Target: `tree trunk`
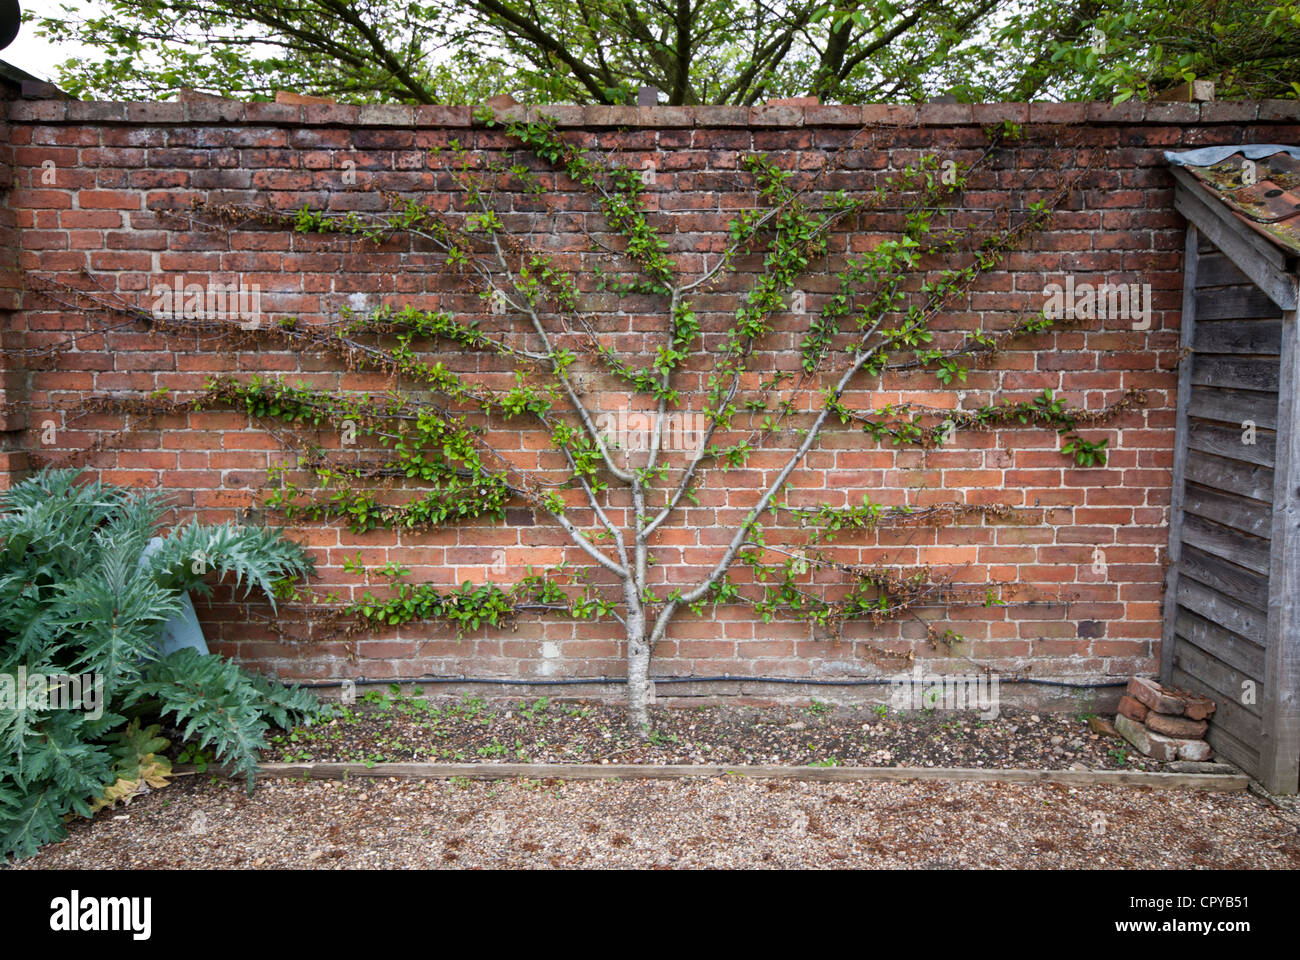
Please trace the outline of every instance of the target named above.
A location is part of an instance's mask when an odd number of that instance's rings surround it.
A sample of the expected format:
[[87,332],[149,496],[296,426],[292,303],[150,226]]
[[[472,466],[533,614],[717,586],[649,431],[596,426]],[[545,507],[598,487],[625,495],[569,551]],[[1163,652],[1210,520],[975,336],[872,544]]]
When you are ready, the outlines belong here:
[[648,704],[650,693],[649,673],[650,651],[649,644],[643,636],[629,637],[627,658],[628,718],[630,732],[639,739],[645,740],[651,732]]

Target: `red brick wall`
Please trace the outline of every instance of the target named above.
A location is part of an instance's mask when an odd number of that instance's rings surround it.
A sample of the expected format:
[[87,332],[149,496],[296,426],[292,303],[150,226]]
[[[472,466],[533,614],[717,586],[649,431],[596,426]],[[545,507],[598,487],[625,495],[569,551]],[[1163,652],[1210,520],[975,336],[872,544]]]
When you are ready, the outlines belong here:
[[[25,346],[22,324],[15,321],[15,311],[20,307],[22,279],[19,261],[19,236],[16,212],[8,200],[15,182],[16,169],[8,124],[0,120],[0,486],[8,486],[9,478],[25,469],[27,458],[22,449],[26,409],[24,404],[27,379],[23,369],[22,352]],[[0,86],[0,100],[4,99],[6,87]]]
[[[866,494],[885,504],[1002,503],[1022,509],[1019,521],[904,528],[839,539],[831,555],[851,563],[931,564],[966,584],[1016,585],[1007,606],[962,605],[924,613],[968,638],[952,652],[931,649],[919,623],[849,624],[839,640],[797,621],[760,622],[742,605],[682,615],[657,653],[651,674],[823,677],[887,674],[899,667],[881,651],[946,660],[943,668],[1096,680],[1156,668],[1169,495],[1183,222],[1175,212],[1161,151],[1222,143],[1298,141],[1296,104],[1051,105],[714,108],[554,108],[568,135],[659,171],[646,201],[688,275],[723,246],[731,212],[755,202],[736,161],[746,151],[768,151],[782,164],[809,173],[851,141],[828,185],[862,191],[924,151],[964,162],[985,144],[982,126],[1006,119],[1027,125],[1024,140],[1000,153],[955,205],[951,222],[960,226],[1042,196],[1100,150],[1095,170],[1051,222],[934,324],[943,340],[975,325],[997,330],[1042,306],[1045,283],[1079,280],[1149,283],[1155,307],[1150,331],[1094,320],[1021,340],[962,384],[964,407],[1056,390],[1073,405],[1099,408],[1138,388],[1147,404],[1080,433],[1111,442],[1107,466],[1082,470],[1058,452],[1055,433],[1033,428],[961,433],[942,451],[884,447],[850,428],[831,428],[791,479],[793,503],[854,505]],[[282,442],[240,412],[198,412],[153,419],[103,413],[71,417],[67,408],[91,395],[194,392],[208,375],[264,373],[328,387],[382,388],[385,380],[274,345],[236,349],[190,335],[167,335],[123,319],[55,303],[41,290],[51,281],[90,287],[148,310],[152,285],[180,274],[200,281],[217,272],[260,285],[269,315],[323,321],[345,303],[415,302],[481,317],[487,329],[504,329],[466,282],[430,271],[428,252],[399,241],[366,250],[356,241],[258,229],[198,230],[160,214],[198,198],[341,210],[380,208],[379,187],[453,206],[444,159],[427,152],[452,141],[495,155],[506,145],[501,133],[472,125],[466,108],[19,102],[8,103],[6,135],[14,172],[0,224],[17,223],[26,289],[21,310],[4,311],[6,343],[30,350],[81,332],[76,349],[5,376],[10,449],[99,471],[105,479],[169,490],[178,518],[229,519],[259,505],[268,465],[288,459]],[[292,677],[467,675],[513,677],[619,676],[623,671],[619,624],[522,618],[514,628],[464,636],[430,624],[345,641],[315,636],[301,608],[282,609],[280,636],[264,603],[244,604],[221,591],[197,606],[216,649]],[[322,588],[357,597],[365,588],[342,564],[358,551],[371,567],[393,560],[438,583],[517,578],[523,567],[584,558],[548,518],[512,508],[509,523],[402,535],[307,523],[290,528],[315,549]],[[698,505],[661,531],[654,570],[665,584],[693,584],[712,564],[764,478],[773,478],[794,446],[789,435],[755,455],[744,469],[708,473]],[[592,262],[582,229],[602,230],[589,196],[533,164],[546,177],[558,215],[553,228],[526,196],[508,197],[506,221],[574,267]],[[598,327],[622,356],[638,367],[662,337],[663,311],[654,300],[597,294],[589,273],[582,282]],[[859,385],[845,400],[864,409],[897,400],[952,407],[956,396],[927,373],[910,372]],[[749,259],[737,276],[695,299],[709,346],[715,346],[757,261]],[[754,356],[750,386],[776,368],[796,369],[805,318],[788,316]],[[544,437],[514,420],[495,437],[513,464],[535,471],[556,465]],[[503,368],[484,355],[452,352],[446,343],[428,347],[454,369],[508,386]],[[886,216],[835,237],[832,266],[892,224]],[[597,413],[626,404],[626,394],[589,370],[587,395]],[[678,384],[698,411],[708,365],[694,362]],[[824,270],[805,283],[810,316],[835,282]],[[769,543],[802,544],[802,532],[765,516]],[[511,568],[495,577],[489,566],[501,547]],[[611,493],[610,510],[626,518],[627,497]],[[41,424],[56,421],[55,444],[42,444]],[[1098,546],[1104,551],[1105,576],[1091,569]],[[356,162],[356,186],[344,182],[346,160]]]

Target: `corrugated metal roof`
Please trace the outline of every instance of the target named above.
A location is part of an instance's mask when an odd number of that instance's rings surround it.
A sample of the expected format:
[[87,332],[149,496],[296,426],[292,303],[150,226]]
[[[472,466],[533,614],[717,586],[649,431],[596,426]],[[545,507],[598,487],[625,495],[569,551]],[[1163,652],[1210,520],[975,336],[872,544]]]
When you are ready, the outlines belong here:
[[1211,193],[1227,206],[1240,221],[1278,246],[1292,253],[1300,253],[1300,147],[1267,144],[1215,147],[1179,152],[1166,152],[1165,157],[1170,163],[1183,167]]

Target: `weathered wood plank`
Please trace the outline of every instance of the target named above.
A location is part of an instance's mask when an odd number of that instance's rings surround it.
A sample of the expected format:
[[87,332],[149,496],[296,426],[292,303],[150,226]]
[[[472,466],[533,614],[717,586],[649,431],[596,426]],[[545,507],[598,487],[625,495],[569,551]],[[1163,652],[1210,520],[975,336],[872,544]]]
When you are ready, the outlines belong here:
[[1238,566],[1190,545],[1184,545],[1180,563],[1181,573],[1191,578],[1255,609],[1262,614],[1267,612],[1268,592],[1268,577]]
[[1300,336],[1297,332],[1297,313],[1293,310],[1284,318],[1274,500],[1274,523],[1271,547],[1271,565],[1263,703],[1263,737],[1260,749],[1260,777],[1267,788],[1276,793],[1300,793],[1300,586],[1300,460]]
[[1259,753],[1221,728],[1212,728],[1207,732],[1206,738],[1214,750],[1217,759],[1224,760],[1257,777],[1259,769]]
[[1279,376],[1279,365],[1276,360],[1262,359],[1245,359],[1215,356],[1198,355],[1193,357],[1192,368],[1192,384],[1215,387],[1242,389],[1277,393]]
[[1259,287],[1252,285],[1218,287],[1198,290],[1196,294],[1197,301],[1196,312],[1198,322],[1221,320],[1246,320],[1268,318],[1280,319],[1281,310]]
[[[1258,681],[1230,667],[1196,647],[1180,636],[1175,647],[1175,666],[1189,676],[1197,678],[1210,692],[1218,707],[1210,725],[1221,725],[1249,743],[1257,745],[1258,741],[1250,738],[1258,735],[1261,704],[1242,703],[1243,691],[1252,688],[1258,690]],[[1238,708],[1251,716],[1254,720],[1234,716]],[[1220,709],[1225,713],[1219,717]]]
[[1185,497],[1185,511],[1192,514],[1241,531],[1266,540],[1270,538],[1273,519],[1271,505],[1234,494],[1214,491],[1198,485],[1188,486]]
[[[1275,438],[1271,432],[1257,429],[1252,438],[1243,430],[1211,424],[1200,421],[1190,421],[1188,433],[1188,445],[1192,449],[1226,458],[1268,467],[1272,467],[1275,454]],[[1255,443],[1246,443],[1247,439],[1253,439]]]
[[[1258,733],[1245,730],[1234,720],[1231,728],[1242,736],[1233,735],[1227,725],[1211,723],[1206,738],[1214,749],[1218,758],[1232,763],[1248,773],[1257,776],[1259,768],[1259,754],[1257,749],[1250,745],[1250,741],[1258,743]],[[1215,692],[1199,684],[1180,670],[1175,670],[1173,675],[1176,686],[1215,698]],[[1237,708],[1237,714],[1249,718]],[[1219,710],[1227,710],[1222,705]]]
[[1210,588],[1185,577],[1180,579],[1176,601],[1185,608],[1233,632],[1262,646],[1267,626],[1266,616],[1262,613],[1228,598]]
[[1271,503],[1274,482],[1273,471],[1265,466],[1250,464],[1189,450],[1187,461],[1187,479],[1214,488],[1232,492]]
[[1208,321],[1198,316],[1193,346],[1197,353],[1214,354],[1279,355],[1281,342],[1281,318],[1265,320]]
[[1269,548],[1268,541],[1249,536],[1230,527],[1211,522],[1186,511],[1183,519],[1182,542],[1262,574],[1267,574],[1269,570]]
[[1193,386],[1190,393],[1190,399],[1187,409],[1190,417],[1232,424],[1244,430],[1244,424],[1248,421],[1261,429],[1275,429],[1277,417],[1277,400],[1274,394],[1249,391],[1237,391],[1204,386]]
[[[1219,705],[1206,737],[1220,758],[1231,762],[1250,774],[1258,776],[1259,766],[1259,719],[1247,713],[1234,701],[1224,698],[1218,691],[1214,691],[1179,669],[1175,669],[1173,676],[1176,687],[1212,697]],[[1220,723],[1220,713],[1224,717]]]
[[1257,756],[1260,732],[1260,717],[1249,712],[1241,703],[1241,690],[1234,693],[1218,690],[1179,667],[1174,670],[1175,685],[1178,689],[1190,691],[1214,699],[1217,708],[1210,723],[1211,731],[1217,727],[1228,732],[1247,747]]
[[761,765],[572,764],[560,763],[398,763],[382,764],[309,762],[305,763],[271,763],[259,765],[259,773],[266,777],[335,779],[352,778],[485,779],[498,780],[514,778],[580,780],[603,779],[673,779],[727,777],[759,779],[788,779],[827,782],[937,780],[987,782],[1052,782],[1078,785],[1141,786],[1167,789],[1242,790],[1248,787],[1247,777],[1233,774],[1186,774],[1123,770],[1119,771],[900,767],[808,767]]
[[1180,642],[1187,642],[1250,678],[1257,679],[1262,678],[1264,670],[1264,651],[1263,647],[1233,633],[1187,610],[1179,605],[1176,620],[1176,634]]
[[1210,241],[1206,240],[1204,244],[1205,249],[1199,252],[1197,273],[1194,280],[1194,286],[1198,289],[1209,287],[1241,284],[1250,282],[1244,273],[1224,254],[1216,249]]
[[1189,449],[1188,442],[1190,399],[1192,389],[1191,370],[1192,347],[1196,328],[1195,297],[1200,257],[1200,235],[1195,225],[1189,225],[1185,235],[1183,292],[1180,325],[1181,360],[1178,367],[1178,390],[1175,408],[1175,436],[1168,543],[1169,564],[1165,575],[1165,588],[1162,605],[1161,678],[1168,678],[1172,669],[1175,622],[1182,541],[1183,500],[1187,483]]

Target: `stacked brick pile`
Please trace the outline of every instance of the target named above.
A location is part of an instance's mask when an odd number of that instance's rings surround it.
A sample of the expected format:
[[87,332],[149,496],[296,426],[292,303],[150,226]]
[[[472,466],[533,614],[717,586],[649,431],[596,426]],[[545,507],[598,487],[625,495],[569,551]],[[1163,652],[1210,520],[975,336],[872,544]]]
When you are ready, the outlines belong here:
[[1203,761],[1211,759],[1213,751],[1204,739],[1209,719],[1217,707],[1213,700],[1186,692],[1169,689],[1150,679],[1135,677],[1129,681],[1126,696],[1121,698],[1115,725],[1120,734],[1146,756],[1164,762],[1178,760]]

